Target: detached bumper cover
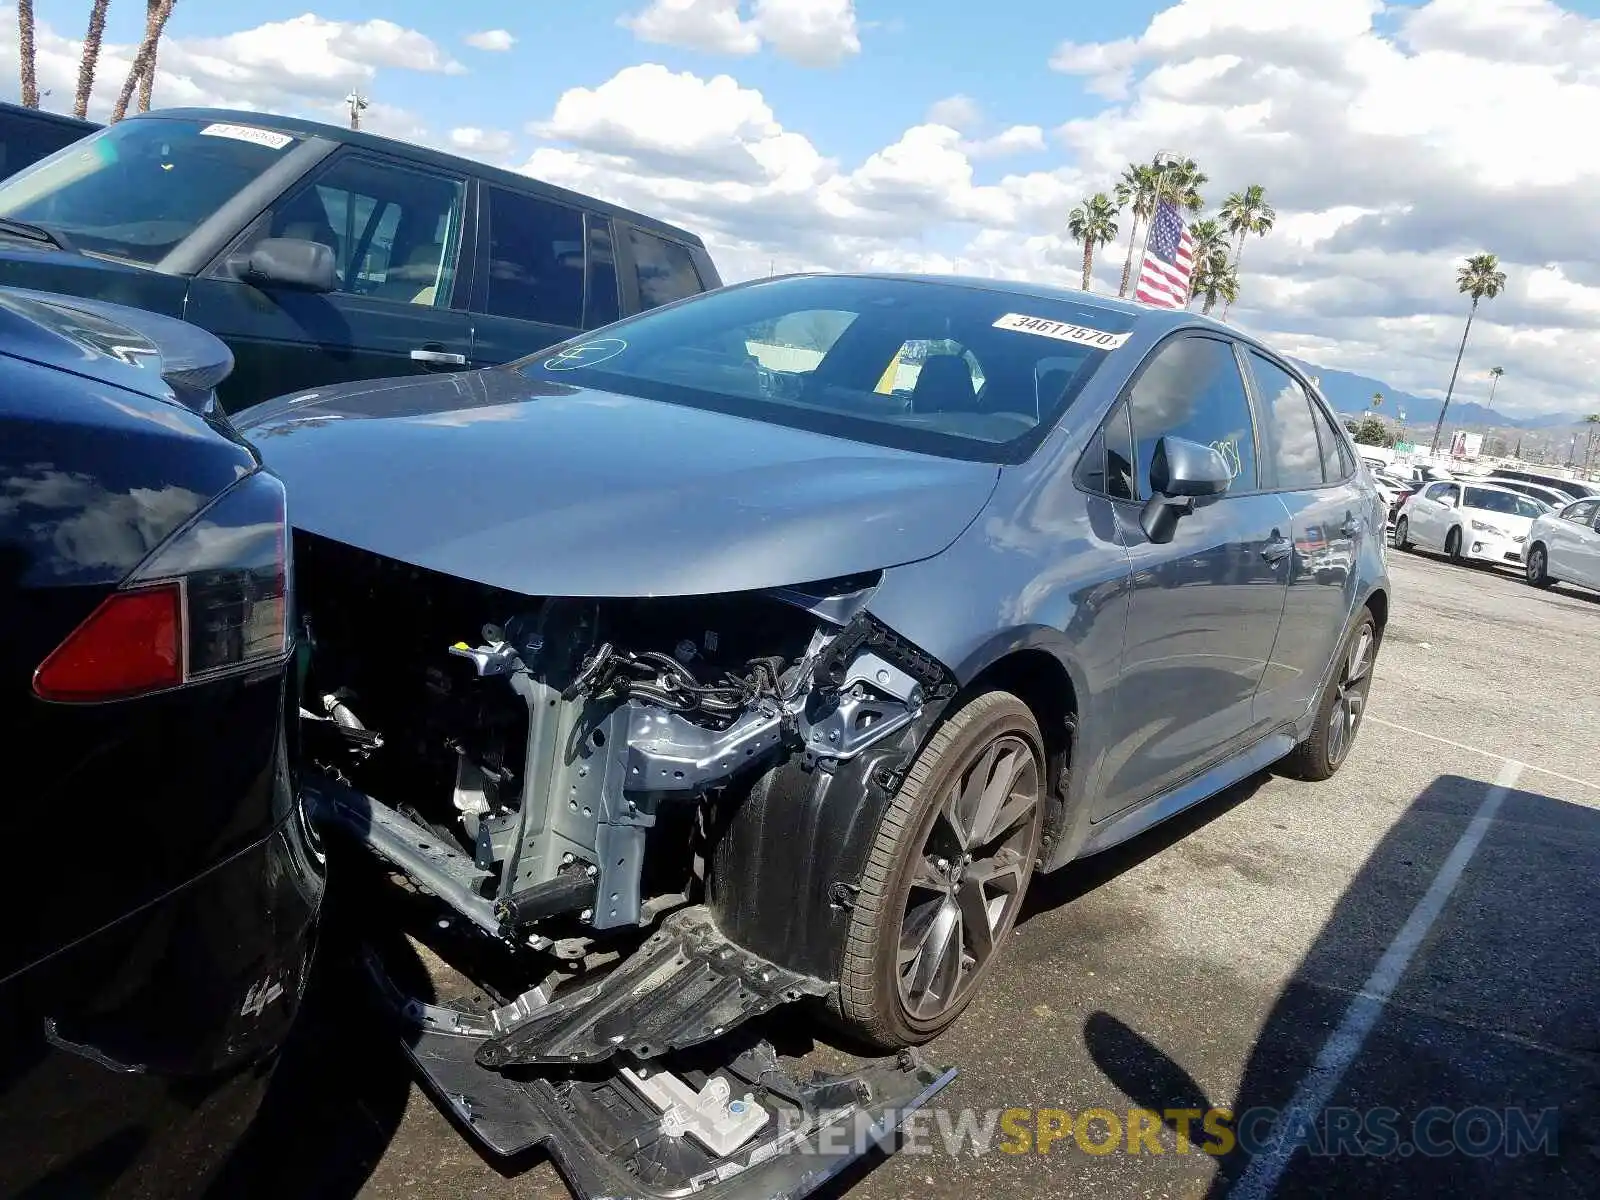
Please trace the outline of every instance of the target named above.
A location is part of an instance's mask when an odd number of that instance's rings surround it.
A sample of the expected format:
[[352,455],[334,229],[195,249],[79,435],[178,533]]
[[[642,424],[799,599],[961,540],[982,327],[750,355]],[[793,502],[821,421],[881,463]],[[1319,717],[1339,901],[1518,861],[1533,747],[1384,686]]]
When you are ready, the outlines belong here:
[[[762,1130],[732,1153],[718,1156],[691,1138],[669,1131],[660,1111],[617,1070],[554,1069],[498,1071],[479,1065],[480,1032],[462,1033],[461,1013],[406,999],[395,989],[375,956],[368,954],[368,966],[403,1025],[403,1046],[432,1094],[485,1149],[509,1159],[539,1148],[549,1155],[579,1200],[662,1200],[692,1196],[712,1200],[803,1197],[856,1161],[878,1150],[891,1150],[899,1125],[953,1080],[956,1071],[930,1068],[912,1050],[835,1076],[818,1072],[803,1081],[787,1073],[765,1041],[740,1050],[724,1041],[703,1046],[686,1063],[672,1065],[694,1081],[718,1078],[772,1114]],[[659,1059],[648,1065],[623,1055],[619,1060],[640,1072],[663,1069]]]

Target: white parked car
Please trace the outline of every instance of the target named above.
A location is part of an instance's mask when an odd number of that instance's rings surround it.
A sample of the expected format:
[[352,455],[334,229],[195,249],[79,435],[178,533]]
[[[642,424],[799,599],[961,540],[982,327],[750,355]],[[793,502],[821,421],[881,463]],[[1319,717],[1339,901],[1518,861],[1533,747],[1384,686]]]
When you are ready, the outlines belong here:
[[1522,564],[1524,544],[1534,520],[1552,509],[1547,504],[1496,485],[1444,479],[1427,485],[1404,502],[1396,521],[1394,540],[1396,547],[1403,550],[1418,548],[1445,552],[1454,561],[1471,560]]
[[1526,547],[1526,575],[1528,582],[1538,587],[1547,587],[1558,581],[1600,589],[1600,497],[1572,501],[1562,509],[1542,515],[1532,523]]

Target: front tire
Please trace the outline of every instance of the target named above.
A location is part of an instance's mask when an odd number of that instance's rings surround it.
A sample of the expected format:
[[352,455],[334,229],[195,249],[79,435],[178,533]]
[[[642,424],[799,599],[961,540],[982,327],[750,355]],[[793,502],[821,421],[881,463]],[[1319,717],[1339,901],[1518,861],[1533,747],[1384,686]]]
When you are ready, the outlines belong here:
[[1451,563],[1459,565],[1462,561],[1462,534],[1460,528],[1451,528],[1445,539],[1445,552]]
[[1548,560],[1546,548],[1541,544],[1536,544],[1528,549],[1525,565],[1526,578],[1528,583],[1536,588],[1549,589],[1555,581],[1548,573]]
[[1295,778],[1315,782],[1331,778],[1347,759],[1365,712],[1376,656],[1382,638],[1370,609],[1364,611],[1344,642],[1317,709],[1316,723],[1310,735],[1293,749],[1279,764],[1282,772]]
[[1030,709],[1014,695],[996,690],[973,698],[942,725],[919,754],[879,825],[852,913],[843,960],[836,1014],[849,1034],[875,1046],[891,1050],[928,1041],[953,1024],[967,1006],[1013,928],[1039,852],[1046,786],[1042,736]]

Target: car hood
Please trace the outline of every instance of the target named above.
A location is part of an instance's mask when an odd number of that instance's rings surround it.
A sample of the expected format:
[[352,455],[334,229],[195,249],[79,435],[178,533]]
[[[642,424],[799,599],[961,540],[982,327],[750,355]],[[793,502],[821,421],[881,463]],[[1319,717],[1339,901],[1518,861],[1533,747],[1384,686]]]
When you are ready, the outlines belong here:
[[924,559],[948,547],[974,519],[995,487],[999,467],[882,448],[740,417],[530,379],[502,368],[457,375],[359,383],[284,397],[235,414],[235,424],[288,486],[294,527],[408,563],[525,594],[605,597],[708,594],[807,583]]

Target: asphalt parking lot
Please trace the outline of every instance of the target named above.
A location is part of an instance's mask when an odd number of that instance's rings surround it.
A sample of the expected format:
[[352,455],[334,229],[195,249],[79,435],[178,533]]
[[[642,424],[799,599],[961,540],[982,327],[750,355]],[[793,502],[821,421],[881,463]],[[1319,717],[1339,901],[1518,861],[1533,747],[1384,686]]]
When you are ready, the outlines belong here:
[[[1600,596],[1565,588],[1537,593],[1513,574],[1391,552],[1396,597],[1365,726],[1353,755],[1335,781],[1312,786],[1265,774],[1129,844],[1037,883],[1027,916],[983,995],[929,1055],[962,1071],[901,1152],[842,1179],[832,1194],[875,1200],[904,1196],[1263,1197],[1269,1195],[1600,1195],[1600,680]],[[505,1176],[456,1134],[343,994],[315,995],[299,1048],[281,1073],[236,1194],[318,1197],[562,1197],[568,1194],[546,1162]],[[944,1135],[1011,1109],[984,1153],[946,1147]],[[1202,1130],[1203,1113],[1222,1107],[1240,1144],[1228,1153]],[[1130,1109],[1158,1113],[1129,1137]],[[1315,1126],[1291,1118],[1320,1110],[1331,1115]]]

